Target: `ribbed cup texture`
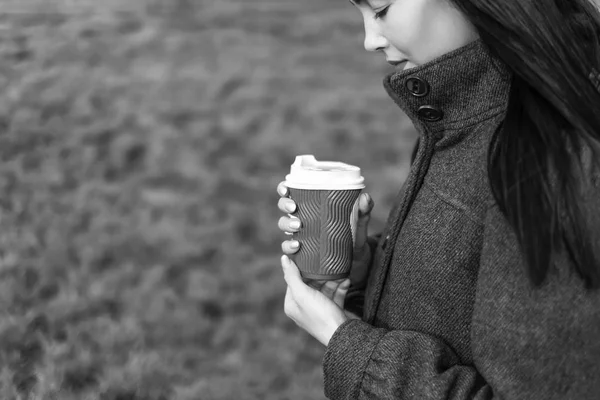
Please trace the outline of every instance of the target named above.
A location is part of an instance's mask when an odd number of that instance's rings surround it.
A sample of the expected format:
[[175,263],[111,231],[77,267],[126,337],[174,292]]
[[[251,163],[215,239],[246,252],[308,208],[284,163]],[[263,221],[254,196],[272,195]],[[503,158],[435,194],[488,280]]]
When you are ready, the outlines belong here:
[[297,203],[297,210],[294,215],[299,218],[302,223],[302,228],[291,237],[300,242],[300,250],[294,255],[290,256],[296,263],[304,277],[314,279],[330,280],[348,277],[352,263],[357,209],[357,200],[362,190],[307,190],[290,188],[290,197]]

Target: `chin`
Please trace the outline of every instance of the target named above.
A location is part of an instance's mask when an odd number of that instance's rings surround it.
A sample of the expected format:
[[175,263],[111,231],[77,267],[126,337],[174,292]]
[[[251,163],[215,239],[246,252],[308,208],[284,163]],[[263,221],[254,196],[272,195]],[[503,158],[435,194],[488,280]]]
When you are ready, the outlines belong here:
[[417,66],[410,61],[408,61],[404,64],[403,71],[416,67]]

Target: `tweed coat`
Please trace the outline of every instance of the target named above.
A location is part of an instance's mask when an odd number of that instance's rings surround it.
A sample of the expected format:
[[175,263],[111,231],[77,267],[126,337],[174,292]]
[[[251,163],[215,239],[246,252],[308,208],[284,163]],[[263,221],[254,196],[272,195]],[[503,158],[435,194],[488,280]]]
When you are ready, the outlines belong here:
[[[526,276],[524,262],[514,234],[493,200],[486,170],[487,151],[492,135],[505,117],[512,75],[503,63],[491,55],[482,41],[478,40],[423,65],[387,76],[383,83],[389,95],[412,120],[419,134],[419,144],[409,175],[400,191],[383,232],[368,239],[375,255],[366,288],[353,291],[364,295],[362,319],[349,319],[336,330],[326,349],[323,361],[325,395],[332,400],[359,399],[417,399],[421,400],[500,399],[565,400],[600,399],[600,291],[586,291],[582,283],[571,271],[567,257],[561,256],[542,287],[533,289]],[[596,233],[600,232],[600,188],[592,185],[586,193],[584,210]],[[600,249],[600,233],[592,239],[596,249]]]

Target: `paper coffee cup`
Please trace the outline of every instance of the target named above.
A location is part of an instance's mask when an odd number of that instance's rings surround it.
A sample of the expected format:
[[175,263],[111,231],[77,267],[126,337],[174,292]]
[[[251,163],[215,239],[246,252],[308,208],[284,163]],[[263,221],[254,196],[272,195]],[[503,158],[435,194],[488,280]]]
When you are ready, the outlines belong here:
[[299,155],[291,166],[290,173],[286,177],[285,183],[289,190],[289,197],[295,201],[297,208],[293,216],[298,218],[302,223],[300,230],[292,235],[292,239],[300,242],[300,250],[289,257],[295,261],[303,277],[321,280],[334,280],[348,277],[352,263],[354,245],[356,238],[356,228],[358,217],[358,198],[365,186],[360,168],[340,162],[326,161],[317,161],[313,155]]

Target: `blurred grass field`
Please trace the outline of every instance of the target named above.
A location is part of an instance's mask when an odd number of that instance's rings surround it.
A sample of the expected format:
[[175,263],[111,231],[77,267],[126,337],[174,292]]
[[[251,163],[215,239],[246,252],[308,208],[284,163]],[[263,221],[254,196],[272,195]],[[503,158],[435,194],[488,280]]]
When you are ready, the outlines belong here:
[[0,10],[0,262],[0,399],[115,400],[306,400],[323,399],[321,360],[324,349],[283,314],[284,284],[279,264],[280,244],[286,237],[278,230],[277,183],[282,180],[296,154],[313,153],[319,159],[333,159],[361,165],[375,203],[372,231],[382,228],[392,201],[408,172],[410,151],[416,136],[410,123],[387,96],[380,81],[390,70],[382,55],[364,52],[361,16],[343,0],[218,0],[130,0],[69,12]]

